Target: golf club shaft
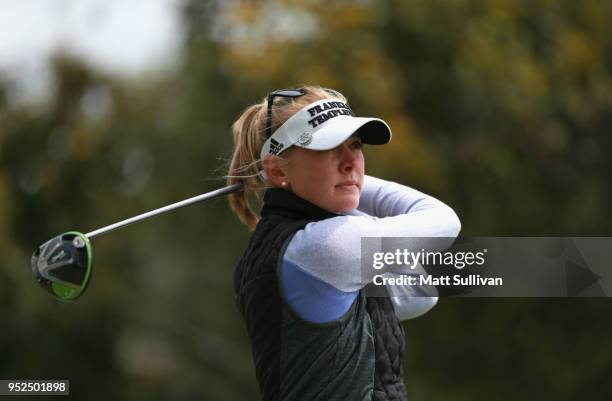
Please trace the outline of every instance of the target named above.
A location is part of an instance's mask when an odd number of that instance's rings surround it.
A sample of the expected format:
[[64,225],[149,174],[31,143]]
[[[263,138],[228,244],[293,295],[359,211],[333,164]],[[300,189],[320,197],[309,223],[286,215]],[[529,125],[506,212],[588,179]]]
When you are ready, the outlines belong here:
[[242,190],[243,184],[239,183],[221,188],[213,191],[190,198],[150,211],[98,229],[84,235],[90,239],[104,233],[115,230],[119,228],[151,217],[195,203],[218,197]]

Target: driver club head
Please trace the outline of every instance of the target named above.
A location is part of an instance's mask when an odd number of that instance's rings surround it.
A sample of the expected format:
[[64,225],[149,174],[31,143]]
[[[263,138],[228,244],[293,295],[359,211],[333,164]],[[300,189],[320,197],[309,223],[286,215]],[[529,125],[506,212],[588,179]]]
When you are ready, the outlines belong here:
[[73,301],[83,294],[87,287],[90,280],[93,263],[91,246],[88,238],[80,232],[73,231],[59,235],[44,243],[33,253],[31,261],[32,270],[39,284],[54,296],[63,301]]

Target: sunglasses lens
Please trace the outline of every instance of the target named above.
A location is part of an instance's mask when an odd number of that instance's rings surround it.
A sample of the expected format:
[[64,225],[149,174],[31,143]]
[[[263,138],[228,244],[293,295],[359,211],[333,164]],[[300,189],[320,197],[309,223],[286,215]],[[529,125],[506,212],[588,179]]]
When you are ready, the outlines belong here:
[[305,93],[301,90],[280,90],[278,91],[273,93],[273,95],[277,96],[290,97],[295,97],[303,95]]
[[88,238],[79,232],[69,232],[56,237],[42,245],[35,251],[32,257],[32,270],[41,286],[57,298],[66,301],[70,301],[79,297],[84,291],[89,283],[92,267],[92,257],[91,248]]

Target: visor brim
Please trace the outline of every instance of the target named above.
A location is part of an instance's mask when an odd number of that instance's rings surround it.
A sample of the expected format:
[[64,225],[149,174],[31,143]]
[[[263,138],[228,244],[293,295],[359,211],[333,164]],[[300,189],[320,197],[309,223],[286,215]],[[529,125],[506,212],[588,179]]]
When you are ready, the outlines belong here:
[[382,120],[375,118],[358,117],[348,116],[340,116],[330,121],[312,136],[312,141],[306,145],[298,143],[294,145],[311,150],[329,150],[341,145],[345,141],[358,130],[363,143],[373,145],[382,145],[388,143],[391,139],[392,134],[388,125]]

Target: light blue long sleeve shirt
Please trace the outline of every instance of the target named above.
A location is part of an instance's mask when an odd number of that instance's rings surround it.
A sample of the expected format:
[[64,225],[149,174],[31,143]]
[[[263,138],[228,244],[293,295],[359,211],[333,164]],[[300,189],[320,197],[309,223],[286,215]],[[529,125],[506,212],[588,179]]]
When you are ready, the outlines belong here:
[[[462,226],[456,214],[449,206],[434,198],[412,188],[366,175],[358,208],[344,215],[310,223],[295,233],[287,247],[280,270],[281,290],[290,307],[304,320],[317,323],[324,323],[339,319],[350,307],[363,287],[372,281],[374,274],[416,274],[420,272],[403,267],[390,268],[380,271],[361,271],[361,237],[445,237],[456,238]],[[438,298],[422,296],[418,287],[405,285],[388,288],[395,312],[401,320],[415,318],[425,313],[436,305]]]

